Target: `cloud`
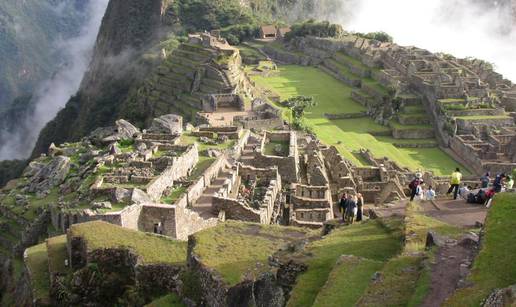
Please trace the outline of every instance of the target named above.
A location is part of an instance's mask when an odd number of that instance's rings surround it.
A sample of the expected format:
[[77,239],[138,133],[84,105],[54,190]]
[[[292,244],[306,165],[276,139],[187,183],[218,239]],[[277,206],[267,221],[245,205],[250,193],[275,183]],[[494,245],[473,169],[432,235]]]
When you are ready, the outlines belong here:
[[93,49],[101,22],[109,0],[90,0],[86,8],[88,16],[87,21],[81,30],[78,36],[70,39],[55,42],[56,48],[64,51],[65,62],[55,75],[50,79],[43,82],[38,87],[33,96],[35,100],[35,108],[33,113],[16,129],[15,133],[9,133],[5,131],[0,132],[0,140],[5,140],[0,146],[0,160],[11,159],[20,159],[28,157],[36,141],[40,131],[49,121],[53,119],[60,109],[64,107],[66,103],[78,90],[82,79],[91,59]]
[[509,5],[505,5],[500,1],[456,0],[340,0],[341,6],[341,12],[340,17],[331,16],[333,20],[342,24],[347,30],[361,32],[385,31],[394,37],[396,43],[424,48],[434,52],[444,52],[459,57],[475,57],[495,64],[496,70],[511,80],[516,81],[516,35]]

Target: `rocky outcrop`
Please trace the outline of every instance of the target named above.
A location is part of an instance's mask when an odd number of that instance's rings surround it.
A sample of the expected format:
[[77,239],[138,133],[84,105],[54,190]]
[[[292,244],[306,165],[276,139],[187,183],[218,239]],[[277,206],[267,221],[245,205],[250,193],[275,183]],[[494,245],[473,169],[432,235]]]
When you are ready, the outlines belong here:
[[515,306],[512,304],[516,303],[516,284],[506,288],[500,289],[496,289],[489,295],[485,301],[482,306],[485,307],[496,307],[511,306]]
[[65,156],[55,156],[49,164],[39,169],[36,173],[31,179],[31,181],[28,187],[28,191],[33,193],[44,194],[48,193],[52,188],[56,187],[63,182],[67,175],[70,169],[70,158]]

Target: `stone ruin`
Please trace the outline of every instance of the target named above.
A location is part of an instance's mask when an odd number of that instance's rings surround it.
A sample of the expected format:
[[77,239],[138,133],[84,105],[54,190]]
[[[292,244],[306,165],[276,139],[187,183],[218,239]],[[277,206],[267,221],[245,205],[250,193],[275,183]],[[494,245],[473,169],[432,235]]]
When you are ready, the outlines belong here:
[[[394,146],[434,147],[439,146],[448,147],[457,160],[467,164],[469,168],[478,174],[490,170],[494,172],[511,172],[515,166],[510,148],[516,135],[514,131],[514,111],[516,111],[516,86],[494,71],[491,64],[475,59],[459,59],[449,55],[432,53],[426,50],[414,47],[404,47],[362,38],[350,34],[338,40],[310,37],[297,38],[286,45],[284,50],[267,46],[263,47],[268,55],[283,62],[307,65],[316,65],[354,88],[351,98],[368,108],[367,114],[345,114],[356,117],[371,116],[379,123],[390,126],[394,138],[404,139],[437,138],[438,143],[414,144],[401,143]],[[361,79],[368,78],[381,85],[382,89]],[[340,67],[345,67],[352,75],[340,73]],[[326,114],[331,118],[341,118],[341,114]],[[402,125],[414,126],[408,129]]]
[[234,171],[232,176],[226,182],[219,191],[215,192],[213,200],[213,210],[216,215],[223,211],[225,219],[231,219],[268,224],[274,223],[277,217],[277,202],[281,193],[282,188],[280,176],[277,167],[263,168],[257,168],[250,166],[246,166],[239,163]]

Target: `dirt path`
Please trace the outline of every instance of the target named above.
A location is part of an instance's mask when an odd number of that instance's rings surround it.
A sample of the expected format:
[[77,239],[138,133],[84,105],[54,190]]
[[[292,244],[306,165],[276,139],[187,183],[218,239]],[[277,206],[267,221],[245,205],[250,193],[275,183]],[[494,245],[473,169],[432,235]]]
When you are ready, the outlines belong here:
[[459,245],[455,243],[453,244],[447,244],[439,249],[435,256],[435,262],[432,266],[431,271],[430,289],[421,306],[428,307],[436,307],[441,306],[444,301],[453,293],[460,283],[462,279],[466,277],[469,272],[469,268],[474,258],[475,252],[473,248]]
[[484,205],[469,204],[462,200],[451,200],[438,200],[431,202],[428,201],[420,202],[421,207],[423,208],[424,214],[455,226],[462,227],[476,227],[477,222],[484,223],[488,210]]

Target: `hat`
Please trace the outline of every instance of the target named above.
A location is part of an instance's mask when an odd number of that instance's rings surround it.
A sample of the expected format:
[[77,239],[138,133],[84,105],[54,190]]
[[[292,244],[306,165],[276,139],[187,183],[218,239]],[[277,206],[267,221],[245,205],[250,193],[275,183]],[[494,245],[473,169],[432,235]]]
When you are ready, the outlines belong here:
[[415,174],[416,178],[421,178],[422,176],[422,174],[418,172],[418,173]]

